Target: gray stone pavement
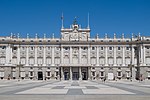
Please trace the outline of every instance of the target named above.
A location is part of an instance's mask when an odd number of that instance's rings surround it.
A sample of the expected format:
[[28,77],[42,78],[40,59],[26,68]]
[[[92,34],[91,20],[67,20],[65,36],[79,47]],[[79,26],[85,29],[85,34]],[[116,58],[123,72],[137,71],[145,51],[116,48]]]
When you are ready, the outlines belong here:
[[0,100],[47,100],[150,100],[150,81],[144,81],[140,82],[136,81],[131,82],[126,80],[116,81],[106,81],[105,83],[100,81],[56,81],[54,80],[50,81],[24,80],[19,81],[15,80],[3,80],[5,81],[0,80]]

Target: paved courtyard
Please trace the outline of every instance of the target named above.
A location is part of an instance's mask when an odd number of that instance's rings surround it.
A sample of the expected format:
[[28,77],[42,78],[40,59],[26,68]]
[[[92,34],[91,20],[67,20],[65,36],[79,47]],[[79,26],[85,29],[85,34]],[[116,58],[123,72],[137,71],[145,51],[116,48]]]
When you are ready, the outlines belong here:
[[41,81],[35,80],[37,81],[25,80],[18,81],[16,80],[0,80],[0,100],[24,100],[28,99],[35,100],[86,100],[121,100],[129,100],[127,99],[136,100],[150,100],[150,82],[148,81],[144,81],[140,82],[136,81],[131,82],[129,81],[106,81],[105,83],[100,81],[54,81]]

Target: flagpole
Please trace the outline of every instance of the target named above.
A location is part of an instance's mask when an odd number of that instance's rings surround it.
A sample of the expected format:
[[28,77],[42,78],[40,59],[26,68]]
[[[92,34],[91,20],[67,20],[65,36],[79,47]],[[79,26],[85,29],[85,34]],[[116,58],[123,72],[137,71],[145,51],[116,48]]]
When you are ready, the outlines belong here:
[[90,25],[89,20],[89,12],[88,14],[88,26],[87,27],[89,30],[90,26],[89,23]]
[[62,14],[61,18],[62,22],[62,30],[64,28],[63,23],[64,23],[63,20],[64,20],[63,13]]

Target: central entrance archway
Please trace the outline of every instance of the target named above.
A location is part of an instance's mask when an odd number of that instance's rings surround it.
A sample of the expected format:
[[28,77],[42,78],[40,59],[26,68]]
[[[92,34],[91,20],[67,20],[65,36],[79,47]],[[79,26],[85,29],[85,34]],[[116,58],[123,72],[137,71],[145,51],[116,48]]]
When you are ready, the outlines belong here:
[[73,67],[72,70],[72,80],[79,80],[79,68],[77,67]]
[[38,80],[43,80],[43,72],[41,71],[39,72],[38,73]]

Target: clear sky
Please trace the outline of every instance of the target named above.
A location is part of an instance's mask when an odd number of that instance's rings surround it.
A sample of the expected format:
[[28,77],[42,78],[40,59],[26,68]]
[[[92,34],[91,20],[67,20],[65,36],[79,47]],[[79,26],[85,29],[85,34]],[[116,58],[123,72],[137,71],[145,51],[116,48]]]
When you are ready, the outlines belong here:
[[87,27],[87,20],[88,12],[90,15],[90,19],[91,37],[95,37],[97,33],[98,33],[100,37],[104,37],[104,34],[107,33],[112,38],[114,31],[117,35],[117,37],[121,36],[122,33],[124,33],[126,37],[130,37],[132,32],[133,33],[137,35],[140,31],[141,35],[150,36],[150,0],[0,0],[0,36],[10,36],[11,32],[15,34],[20,33],[21,38],[22,37],[26,37],[26,34],[29,33],[30,37],[34,37],[37,32],[39,37],[43,37],[43,33],[46,33],[47,37],[52,37],[52,33],[54,33],[56,37],[60,37],[61,19],[62,12],[63,12],[64,18],[64,27],[68,27],[72,24],[75,17],[76,15],[78,23],[79,24],[83,27]]

